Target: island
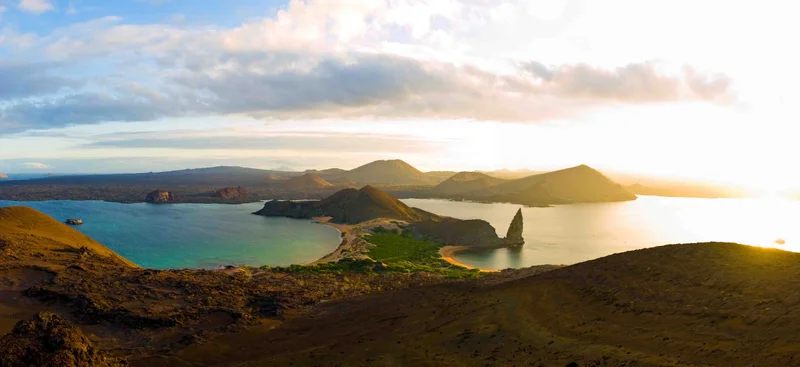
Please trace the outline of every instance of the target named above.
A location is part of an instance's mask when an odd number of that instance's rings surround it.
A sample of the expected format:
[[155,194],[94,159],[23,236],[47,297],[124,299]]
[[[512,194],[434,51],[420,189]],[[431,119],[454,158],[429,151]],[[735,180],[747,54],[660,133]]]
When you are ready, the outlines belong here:
[[7,174],[1,173],[0,174],[0,179],[7,179],[10,177]]

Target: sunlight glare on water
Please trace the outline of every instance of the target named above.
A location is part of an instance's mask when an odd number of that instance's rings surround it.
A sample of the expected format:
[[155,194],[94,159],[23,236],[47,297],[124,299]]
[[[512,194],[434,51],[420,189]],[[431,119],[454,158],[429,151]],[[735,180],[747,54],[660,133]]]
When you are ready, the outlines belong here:
[[[631,250],[668,244],[714,241],[733,242],[800,252],[800,227],[796,224],[800,216],[800,202],[776,199],[708,199],[641,196],[638,200],[629,202],[563,205],[546,208],[523,208],[525,246],[521,249],[504,249],[476,252],[459,252],[454,257],[465,264],[487,269],[514,268],[543,264],[571,264]],[[490,204],[429,199],[402,200],[407,204],[440,214],[465,219],[484,219],[494,226],[500,236],[504,236],[510,222],[519,205],[507,204]],[[783,240],[785,244],[778,244],[775,240]]]

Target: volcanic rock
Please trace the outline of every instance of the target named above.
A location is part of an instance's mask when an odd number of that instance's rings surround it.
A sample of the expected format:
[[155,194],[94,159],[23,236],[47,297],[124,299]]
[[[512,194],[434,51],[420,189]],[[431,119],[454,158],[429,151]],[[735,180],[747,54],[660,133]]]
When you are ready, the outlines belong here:
[[124,365],[118,360],[107,355],[92,345],[91,341],[83,334],[81,330],[66,320],[52,313],[43,312],[36,315],[29,321],[24,320],[17,323],[11,332],[0,339],[0,366],[18,367],[37,366],[70,367],[75,366],[94,366],[101,367],[120,366]]
[[220,189],[214,192],[213,196],[226,199],[235,199],[243,197],[248,196],[248,190],[242,187],[225,187],[227,188]]
[[515,215],[510,225],[505,238],[504,237],[504,242],[506,246],[520,246],[524,245],[524,238],[522,237],[523,229],[523,220],[522,213],[520,208]]
[[156,190],[147,194],[146,199],[145,197],[145,202],[156,203],[161,203],[174,202],[175,198],[172,192],[168,191],[160,190]]

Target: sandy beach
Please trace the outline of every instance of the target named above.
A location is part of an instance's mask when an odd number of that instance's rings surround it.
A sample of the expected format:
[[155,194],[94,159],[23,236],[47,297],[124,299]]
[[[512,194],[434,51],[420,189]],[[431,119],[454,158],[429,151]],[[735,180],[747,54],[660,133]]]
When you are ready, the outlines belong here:
[[[443,246],[439,251],[439,253],[445,261],[454,265],[460,266],[469,269],[474,269],[476,268],[459,262],[451,256],[456,252],[465,250],[469,248],[469,246]],[[478,269],[482,272],[498,272],[498,270],[492,270]]]

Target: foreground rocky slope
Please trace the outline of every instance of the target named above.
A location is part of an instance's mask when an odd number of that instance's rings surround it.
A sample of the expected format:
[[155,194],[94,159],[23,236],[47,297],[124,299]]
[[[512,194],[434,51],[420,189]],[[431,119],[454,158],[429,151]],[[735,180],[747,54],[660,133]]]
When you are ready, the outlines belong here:
[[178,353],[174,359],[205,366],[354,365],[385,366],[569,366],[797,366],[800,347],[792,338],[800,331],[800,298],[795,290],[800,289],[800,254],[722,243],[665,246],[620,254],[499,284],[483,281],[414,288],[321,305],[305,316],[286,322],[280,329],[245,336],[223,336],[203,346],[192,346]]

